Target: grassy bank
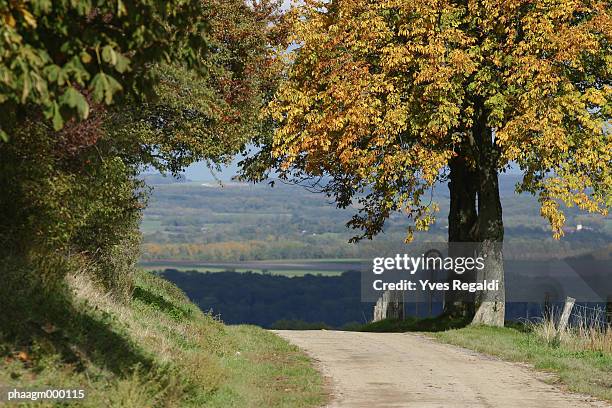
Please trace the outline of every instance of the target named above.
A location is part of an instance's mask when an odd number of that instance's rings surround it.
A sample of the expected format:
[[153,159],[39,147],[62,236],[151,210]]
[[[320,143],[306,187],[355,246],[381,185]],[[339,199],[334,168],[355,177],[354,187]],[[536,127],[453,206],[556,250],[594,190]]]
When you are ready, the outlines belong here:
[[[204,314],[173,285],[145,272],[139,272],[135,279],[136,286],[130,302],[119,302],[106,295],[84,276],[70,277],[69,282],[74,294],[72,302],[64,317],[51,322],[27,321],[34,335],[27,340],[3,341],[0,345],[0,384],[23,387],[84,388],[88,395],[81,406],[92,407],[108,406],[113,407],[262,407],[306,407],[320,405],[325,399],[321,377],[311,366],[309,359],[296,348],[273,334],[253,326],[226,326],[210,315]],[[54,404],[36,402],[36,407]]]
[[430,333],[438,340],[474,350],[483,353],[499,357],[505,360],[532,364],[537,369],[554,373],[556,378],[552,380],[560,383],[571,391],[591,395],[612,402],[612,354],[606,352],[591,350],[552,344],[528,328],[499,328],[480,326],[469,326],[459,329]]

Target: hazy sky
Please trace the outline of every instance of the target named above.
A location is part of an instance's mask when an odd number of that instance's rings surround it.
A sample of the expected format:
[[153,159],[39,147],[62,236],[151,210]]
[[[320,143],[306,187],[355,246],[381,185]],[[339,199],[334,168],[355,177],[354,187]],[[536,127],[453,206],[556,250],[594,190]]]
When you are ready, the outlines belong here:
[[[208,168],[205,163],[197,163],[190,166],[185,170],[185,175],[188,179],[200,181],[212,181],[216,179]],[[237,164],[240,159],[238,157],[231,165],[224,167],[221,173],[215,172],[215,176],[222,181],[230,181],[233,176],[237,174]]]

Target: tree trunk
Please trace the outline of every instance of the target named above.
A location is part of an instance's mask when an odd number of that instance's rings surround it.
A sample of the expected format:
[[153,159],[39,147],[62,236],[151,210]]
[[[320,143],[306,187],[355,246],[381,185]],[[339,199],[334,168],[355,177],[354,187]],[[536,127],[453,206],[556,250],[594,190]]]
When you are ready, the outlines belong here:
[[485,258],[485,267],[477,278],[477,281],[485,281],[498,280],[498,290],[484,291],[477,293],[475,304],[476,311],[471,324],[480,324],[503,327],[505,314],[505,302],[503,256],[500,243],[489,241],[483,241],[480,247],[479,255]]
[[[459,245],[452,245],[456,243],[472,242],[476,240],[472,235],[477,220],[476,199],[478,185],[476,172],[468,165],[462,156],[452,158],[449,164],[450,170],[449,180],[450,206],[448,219],[449,225],[448,239],[449,243],[449,256],[458,257],[473,256],[473,254],[463,253],[467,248]],[[444,314],[453,317],[463,317],[468,318],[474,315],[474,299],[466,297],[465,293],[450,290],[445,292]],[[459,279],[466,282],[473,281],[474,277],[467,274],[461,275],[451,274],[449,280]]]
[[[505,298],[503,256],[502,250],[504,231],[498,179],[498,166],[499,150],[495,143],[492,129],[487,126],[487,114],[482,99],[476,98],[474,102],[474,116],[473,124],[467,143],[463,145],[449,164],[450,169],[449,184],[450,200],[449,223],[449,256],[453,257],[477,255],[483,257],[485,267],[475,275],[467,273],[463,275],[453,275],[450,279],[459,279],[467,282],[482,281],[497,281],[498,290],[481,292],[470,298],[463,293],[456,293],[448,290],[445,295],[445,314],[454,317],[473,317],[472,324],[483,324],[503,327],[505,314]],[[477,242],[476,252],[473,246],[452,245],[452,243]],[[473,165],[467,164],[466,157],[473,158]]]
[[473,169],[470,169],[468,165],[462,157],[454,157],[450,162],[450,180],[448,185],[450,194],[449,229],[449,242],[473,242],[474,240],[472,233],[477,220],[476,199],[478,186],[477,175]]
[[476,224],[475,235],[479,243],[479,256],[483,257],[485,266],[483,270],[478,272],[477,281],[498,281],[498,291],[482,291],[476,295],[475,304],[476,312],[472,323],[503,327],[505,314],[505,299],[503,253],[502,248],[504,232],[501,201],[500,200],[497,165],[499,153],[494,141],[492,129],[486,125],[486,116],[482,103],[476,103],[473,135],[477,153],[478,189],[478,218]]

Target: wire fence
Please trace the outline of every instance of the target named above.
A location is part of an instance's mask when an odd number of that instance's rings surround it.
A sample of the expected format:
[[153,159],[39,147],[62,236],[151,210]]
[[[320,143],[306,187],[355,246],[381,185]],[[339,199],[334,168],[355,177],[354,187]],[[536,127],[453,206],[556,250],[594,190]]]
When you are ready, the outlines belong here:
[[575,304],[571,311],[569,323],[572,326],[606,328],[610,326],[610,318],[609,314],[610,312],[609,307],[600,305],[589,306],[581,304]]
[[[567,323],[567,327],[573,328],[611,330],[612,328],[612,302],[605,303],[575,303],[571,309]],[[564,307],[564,303],[556,302],[552,303],[545,299],[544,303],[539,306],[536,310],[530,309],[531,313],[527,315],[524,321],[537,322],[544,320],[548,320],[553,321],[555,325],[559,324]]]

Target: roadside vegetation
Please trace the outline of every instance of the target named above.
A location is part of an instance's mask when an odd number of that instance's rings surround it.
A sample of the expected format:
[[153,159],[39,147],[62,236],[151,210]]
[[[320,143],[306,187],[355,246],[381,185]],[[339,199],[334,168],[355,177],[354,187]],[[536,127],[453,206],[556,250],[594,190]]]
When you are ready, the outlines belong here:
[[[590,323],[586,318],[580,319],[574,327],[570,327],[560,332],[556,328],[554,320],[550,318],[546,318],[536,323],[528,323],[527,326],[535,335],[548,344],[554,346],[561,346],[569,350],[577,351],[581,351],[585,350],[612,354],[612,327],[608,325]],[[601,323],[604,319],[596,319]]]
[[[25,387],[84,388],[86,392],[83,407],[203,407],[279,407],[283,406],[300,407],[320,406],[325,400],[322,379],[302,352],[277,336],[254,326],[226,326],[212,315],[203,313],[174,285],[144,271],[135,274],[133,294],[128,302],[119,302],[83,274],[68,277],[69,286],[74,295],[72,303],[55,304],[52,322],[31,318],[23,323],[25,338],[0,345],[0,384]],[[37,402],[37,406],[55,406],[51,403]],[[30,299],[34,303],[41,299]]]
[[463,318],[448,317],[448,316],[432,318],[416,318],[408,315],[404,320],[390,319],[386,319],[361,325],[355,325],[347,326],[346,329],[353,331],[376,332],[412,332],[417,331],[436,332],[465,327],[469,323],[469,319]]

